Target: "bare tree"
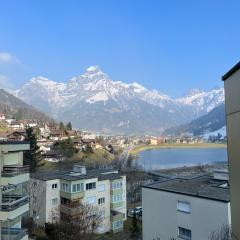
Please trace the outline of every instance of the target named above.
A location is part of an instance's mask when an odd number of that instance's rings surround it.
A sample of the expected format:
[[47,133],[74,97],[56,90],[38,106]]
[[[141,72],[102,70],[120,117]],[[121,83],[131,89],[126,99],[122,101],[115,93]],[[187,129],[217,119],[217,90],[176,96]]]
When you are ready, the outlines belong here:
[[91,239],[94,234],[96,233],[102,218],[100,211],[95,207],[91,205],[87,204],[79,204],[79,206],[71,209],[71,212],[75,214],[72,215],[66,214],[60,206],[60,211],[56,211],[53,214],[51,223],[47,223],[45,227],[46,234],[47,234],[50,240],[73,240],[77,239],[86,240]]
[[219,229],[221,230],[215,231],[214,231],[210,234],[209,239],[210,240],[229,240],[233,239],[231,237],[232,233],[231,229],[228,225],[224,225]]

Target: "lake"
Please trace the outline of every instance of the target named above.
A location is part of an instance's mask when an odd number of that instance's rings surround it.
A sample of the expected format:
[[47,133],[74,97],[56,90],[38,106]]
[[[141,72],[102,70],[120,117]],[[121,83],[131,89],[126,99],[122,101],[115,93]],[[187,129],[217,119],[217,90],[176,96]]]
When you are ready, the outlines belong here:
[[227,162],[227,148],[169,148],[167,149],[155,149],[145,150],[139,153],[139,158],[134,162],[139,166],[147,170],[165,169],[170,168],[174,168],[188,166],[194,166],[199,165],[212,164],[222,162]]

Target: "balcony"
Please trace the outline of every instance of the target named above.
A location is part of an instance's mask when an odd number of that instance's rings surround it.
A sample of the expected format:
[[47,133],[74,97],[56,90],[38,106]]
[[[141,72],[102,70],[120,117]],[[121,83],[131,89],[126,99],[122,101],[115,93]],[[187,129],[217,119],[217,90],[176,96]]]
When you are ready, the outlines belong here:
[[29,197],[27,196],[10,195],[3,195],[2,203],[0,207],[1,211],[12,211],[28,203],[29,201]]
[[28,235],[26,229],[14,228],[1,228],[1,240],[23,240],[28,239]]
[[3,195],[2,202],[0,208],[0,221],[4,221],[8,219],[11,220],[16,218],[29,210],[29,198],[28,196],[10,195]]
[[29,173],[29,167],[27,164],[26,166],[20,165],[5,165],[3,166],[2,177],[8,177],[15,176],[27,173]]
[[122,194],[123,194],[123,188],[118,188],[120,189],[111,189],[111,195]]
[[71,200],[75,200],[84,198],[85,194],[85,193],[84,191],[80,192],[73,193],[71,192],[67,192],[61,191],[60,194],[61,197]]
[[2,187],[4,185],[13,184],[17,185],[17,184],[29,181],[29,166],[15,165],[6,165],[4,166],[3,166],[1,183]]
[[123,230],[123,223],[124,217],[123,213],[122,213],[115,211],[111,211],[111,230],[115,233],[116,233]]
[[110,206],[111,210],[112,210],[124,207],[124,201],[120,201],[120,202],[111,203]]
[[61,212],[72,217],[76,216],[82,213],[82,205],[69,205],[61,204],[60,209]]
[[122,220],[123,222],[124,217],[123,213],[122,213],[115,211],[112,210],[111,213],[111,221],[114,222],[120,220]]

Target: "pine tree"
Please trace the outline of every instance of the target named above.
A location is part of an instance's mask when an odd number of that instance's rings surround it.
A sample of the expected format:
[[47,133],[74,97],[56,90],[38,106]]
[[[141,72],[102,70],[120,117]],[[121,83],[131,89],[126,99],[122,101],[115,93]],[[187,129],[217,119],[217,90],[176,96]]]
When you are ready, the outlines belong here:
[[66,126],[67,131],[68,130],[72,130],[72,126],[71,122],[68,122]]
[[30,146],[30,150],[25,152],[24,155],[24,165],[29,165],[30,169],[30,173],[35,173],[38,169],[38,168],[44,164],[41,163],[42,159],[41,150],[40,152],[39,147],[37,144],[37,140],[36,136],[33,132],[33,128],[31,127],[27,127],[26,130],[26,136],[25,141],[29,142]]
[[73,141],[69,138],[68,139],[60,141],[55,142],[54,145],[55,149],[59,151],[66,157],[71,158],[74,154],[76,151],[76,149],[75,149]]
[[65,131],[65,126],[63,122],[60,122],[59,127],[60,132],[61,131]]

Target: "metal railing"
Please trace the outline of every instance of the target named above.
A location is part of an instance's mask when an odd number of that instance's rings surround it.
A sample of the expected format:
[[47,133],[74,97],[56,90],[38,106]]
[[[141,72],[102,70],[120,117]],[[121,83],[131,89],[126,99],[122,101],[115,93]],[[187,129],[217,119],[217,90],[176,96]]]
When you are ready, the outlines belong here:
[[28,203],[29,201],[29,197],[27,196],[11,195],[3,195],[2,202],[0,208],[1,211],[12,211]]
[[1,228],[1,240],[20,240],[27,235],[27,231],[26,229],[14,228]]
[[5,175],[6,177],[10,176],[14,176],[26,173],[29,173],[29,167],[28,165],[22,166],[24,165],[4,165],[3,167],[2,174],[3,178]]

